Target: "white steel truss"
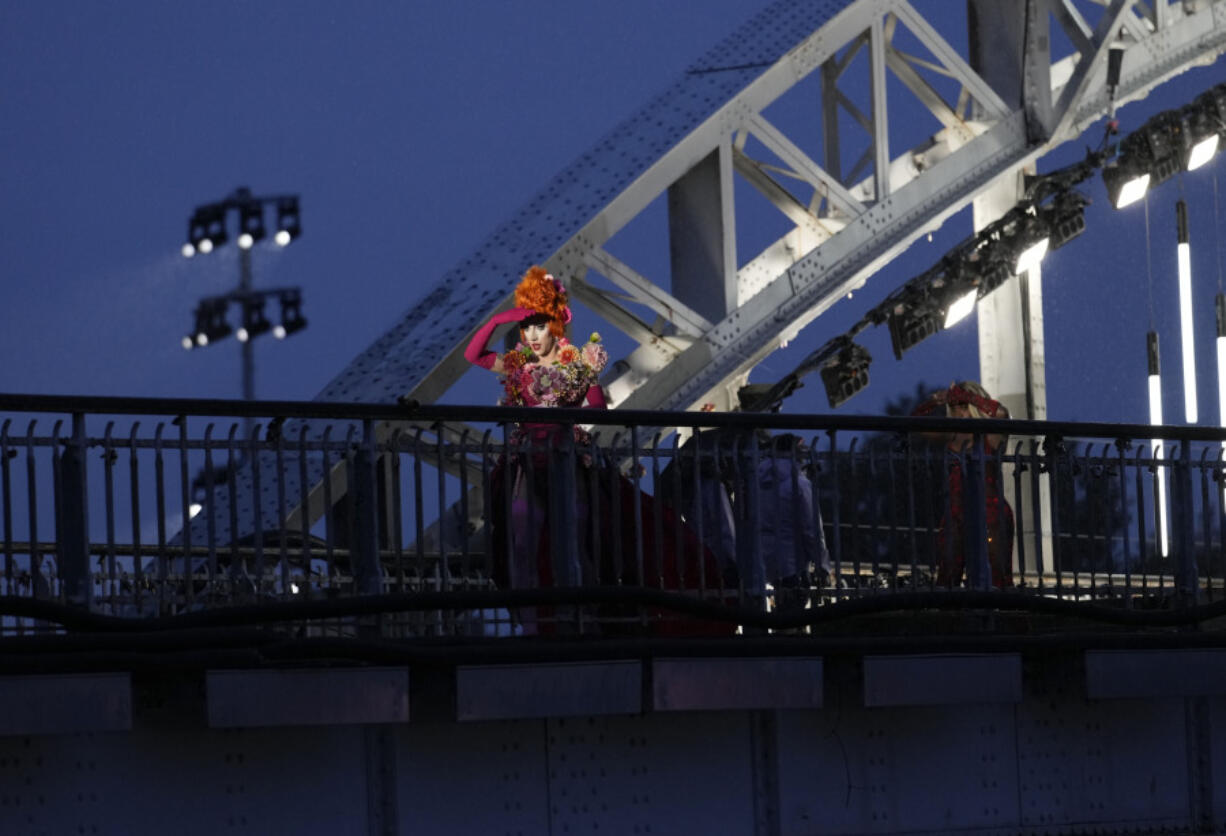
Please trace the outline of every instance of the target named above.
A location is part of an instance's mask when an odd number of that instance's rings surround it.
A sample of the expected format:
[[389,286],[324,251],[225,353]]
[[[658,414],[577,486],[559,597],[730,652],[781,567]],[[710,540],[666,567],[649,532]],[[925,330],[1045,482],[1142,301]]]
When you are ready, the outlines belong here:
[[[392,402],[401,396],[429,403],[442,397],[466,368],[461,352],[477,327],[496,311],[510,305],[512,288],[527,265],[541,263],[566,283],[578,301],[635,344],[604,381],[615,407],[688,410],[710,400],[723,408],[754,366],[927,232],[934,229],[998,180],[1079,134],[1108,110],[1105,54],[1111,45],[1125,48],[1117,105],[1142,97],[1159,84],[1194,65],[1214,62],[1226,48],[1226,0],[1108,0],[1025,0],[1032,20],[1059,25],[1076,51],[1063,57],[1050,55],[1049,39],[1028,45],[1021,100],[1010,102],[971,66],[972,38],[951,44],[909,0],[778,0],[688,69],[684,77],[561,173],[322,390],[321,400]],[[614,238],[660,198],[668,200],[671,274],[662,276],[617,256]],[[734,203],[736,178],[749,184],[790,228],[756,253],[737,253],[737,231],[755,209]],[[789,92],[808,86],[820,89],[819,131],[796,131],[780,110]],[[906,149],[890,148],[890,114],[914,112],[917,100],[935,128]],[[323,427],[285,428],[288,437],[319,435]],[[344,490],[343,476],[332,475],[332,496]],[[277,464],[270,461],[264,485],[274,484]],[[276,507],[264,502],[265,517],[276,519]],[[849,139],[864,146],[850,159]],[[325,510],[311,502],[311,519]]]

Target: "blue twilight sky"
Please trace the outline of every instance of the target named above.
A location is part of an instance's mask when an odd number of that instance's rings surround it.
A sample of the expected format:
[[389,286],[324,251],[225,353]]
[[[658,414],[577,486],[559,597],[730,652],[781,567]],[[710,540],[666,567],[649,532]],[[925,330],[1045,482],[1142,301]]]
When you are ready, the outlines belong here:
[[[283,252],[266,246],[256,251],[256,286],[300,285],[310,328],[286,342],[257,342],[257,395],[268,398],[311,398],[436,281],[563,167],[675,78],[693,60],[763,6],[766,0],[634,0],[564,3],[553,0],[459,0],[450,3],[330,2],[93,3],[21,0],[0,5],[0,339],[2,391],[237,398],[239,358],[234,343],[189,353],[178,347],[198,297],[228,290],[237,280],[235,248],[187,261],[178,254],[192,206],[220,199],[242,184],[258,193],[300,193],[304,237]],[[1059,419],[1146,421],[1144,336],[1152,315],[1162,336],[1168,421],[1181,417],[1174,249],[1174,200],[1183,187],[1191,210],[1202,423],[1217,423],[1212,303],[1218,280],[1212,185],[1221,158],[1210,169],[1167,184],[1152,197],[1153,306],[1146,277],[1143,209],[1111,211],[1097,178],[1083,189],[1093,200],[1086,233],[1044,264],[1049,415]],[[971,319],[894,360],[883,328],[861,338],[874,356],[871,386],[840,410],[872,414],[920,380],[936,383],[977,375],[975,325]],[[897,285],[924,269],[970,230],[964,211],[928,242],[921,242],[760,367],[752,379],[766,382],[789,371],[808,351],[844,329]],[[1159,110],[1185,103],[1226,75],[1222,62],[1190,72],[1120,112],[1125,133]],[[1100,125],[1039,163],[1041,171],[1071,162],[1101,135]],[[787,404],[787,411],[829,411],[815,377]],[[488,403],[497,395],[494,381],[477,379],[452,399]],[[963,6],[955,0],[922,0],[921,10],[953,10],[955,26]]]

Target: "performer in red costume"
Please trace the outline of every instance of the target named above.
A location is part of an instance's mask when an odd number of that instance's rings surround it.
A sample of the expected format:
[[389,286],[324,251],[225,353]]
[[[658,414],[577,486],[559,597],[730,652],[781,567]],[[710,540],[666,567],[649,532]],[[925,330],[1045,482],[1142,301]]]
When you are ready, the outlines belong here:
[[[493,471],[491,487],[495,583],[505,588],[553,587],[559,566],[563,575],[556,585],[596,585],[599,581],[599,561],[590,548],[590,481],[584,474],[593,464],[583,451],[591,439],[581,427],[573,428],[578,475],[559,453],[565,425],[527,422],[517,425],[511,435],[510,473],[504,460]],[[580,347],[566,339],[572,317],[564,285],[537,265],[525,273],[515,291],[516,307],[496,315],[479,329],[465,351],[466,360],[503,376],[502,405],[607,408],[598,377],[608,359],[596,333]],[[550,508],[561,509],[567,502],[579,526],[577,554],[562,555],[557,561],[551,547]],[[518,323],[520,341],[514,349],[501,355],[487,349],[495,328],[504,323]],[[537,614],[524,611],[521,622],[524,634],[538,633]],[[511,495],[509,527],[504,514],[507,490]]]
[[[539,588],[607,585],[638,586],[702,592],[718,589],[721,580],[715,557],[667,507],[657,510],[655,501],[609,465],[603,466],[584,428],[573,427],[574,462],[566,455],[566,424],[523,422],[512,431],[509,457],[498,462],[491,475],[490,510],[493,546],[493,580],[502,588]],[[526,271],[515,291],[516,308],[497,314],[477,331],[465,352],[466,360],[503,376],[502,405],[607,409],[606,398],[597,378],[609,359],[596,333],[580,346],[567,340],[572,317],[565,286],[539,266]],[[545,607],[520,610],[520,625],[524,634],[558,632],[576,613]],[[731,625],[690,625],[650,610],[647,617],[656,632],[730,632]],[[500,355],[487,348],[495,329],[503,323],[519,323],[520,343],[512,350]],[[554,547],[563,528],[557,523],[571,513],[577,524],[577,549]],[[510,519],[505,513],[510,492]],[[642,554],[641,572],[635,555]]]
[[[946,586],[960,585],[965,572],[970,585],[976,586],[975,567],[966,565],[968,537],[975,536],[981,514],[986,523],[988,559],[992,586],[1000,588],[1013,586],[1012,570],[1014,530],[1013,510],[1003,496],[1000,470],[993,458],[1006,437],[999,434],[980,435],[983,446],[981,459],[973,452],[974,433],[966,432],[947,435],[948,506],[937,538],[938,558],[936,584]],[[1008,411],[975,381],[961,381],[930,396],[912,413],[917,416],[930,415],[942,407],[949,418],[1009,418]],[[979,497],[979,480],[974,470],[983,461],[985,494]],[[970,472],[963,472],[964,460]]]

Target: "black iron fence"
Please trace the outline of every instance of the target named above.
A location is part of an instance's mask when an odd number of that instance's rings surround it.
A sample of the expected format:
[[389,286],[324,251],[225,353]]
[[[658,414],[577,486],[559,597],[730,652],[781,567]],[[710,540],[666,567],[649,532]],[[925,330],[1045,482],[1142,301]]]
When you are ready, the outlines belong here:
[[[4,396],[0,398],[0,585],[3,633],[58,630],[52,611],[157,619],[242,605],[277,608],[302,631],[323,635],[375,630],[385,636],[569,634],[726,634],[738,630],[803,629],[843,606],[923,606],[1064,601],[1087,602],[1105,612],[1192,612],[1221,603],[1226,589],[1226,514],[1222,430],[1045,422],[291,403]],[[251,436],[239,429],[248,416],[259,421]]]

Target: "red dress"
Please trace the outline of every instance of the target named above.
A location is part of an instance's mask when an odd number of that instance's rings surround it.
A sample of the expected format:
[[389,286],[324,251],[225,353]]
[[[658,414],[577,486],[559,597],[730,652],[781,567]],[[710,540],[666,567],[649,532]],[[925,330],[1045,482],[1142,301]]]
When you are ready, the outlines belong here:
[[[952,456],[947,475],[948,505],[937,538],[937,585],[954,586],[960,584],[965,573],[973,586],[977,570],[966,571],[968,537],[976,537],[979,515],[983,515],[986,523],[988,560],[992,586],[999,588],[1012,587],[1012,557],[1014,533],[1014,515],[1001,490],[1000,471],[994,456],[995,449],[989,443],[983,460],[985,497],[978,497],[978,480],[973,478],[979,463],[973,462],[969,449],[964,457]],[[962,459],[967,461],[971,472],[969,478],[963,474]]]
[[[1014,514],[1003,495],[1000,470],[995,455],[997,448],[990,437],[981,436],[984,446],[982,456],[975,455],[969,446],[962,455],[947,450],[947,505],[937,537],[936,584],[949,587],[960,585],[965,574],[969,586],[981,587],[977,565],[967,566],[968,545],[975,545],[971,539],[979,536],[981,520],[986,531],[986,546],[991,585],[997,588],[1012,587],[1012,558],[1014,534]],[[948,390],[937,393],[919,405],[911,415],[918,416],[930,415],[938,409],[962,405],[975,408],[981,415],[991,418],[1008,418],[1008,411],[998,402],[954,383]],[[983,466],[983,496],[979,495],[980,480],[976,471]],[[963,474],[963,461],[971,472]]]

